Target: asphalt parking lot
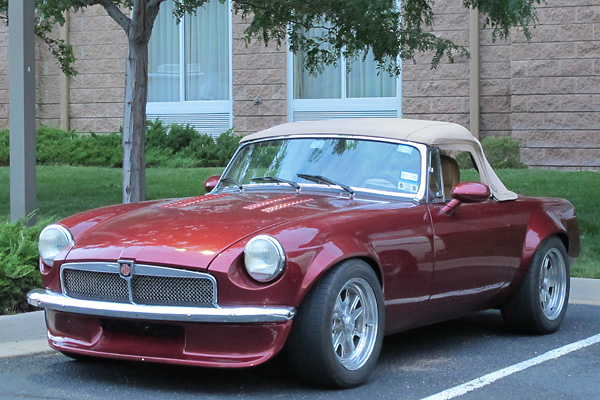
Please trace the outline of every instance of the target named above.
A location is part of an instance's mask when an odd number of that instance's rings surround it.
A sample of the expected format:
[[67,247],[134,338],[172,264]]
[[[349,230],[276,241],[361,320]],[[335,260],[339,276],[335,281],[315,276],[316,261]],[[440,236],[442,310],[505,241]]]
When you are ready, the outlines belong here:
[[74,361],[57,353],[49,353],[0,359],[0,399],[145,399],[230,398],[261,398],[265,397],[297,399],[381,399],[448,399],[452,398],[469,399],[490,398],[499,399],[544,398],[586,399],[599,398],[600,387],[600,306],[570,304],[562,329],[555,334],[544,336],[525,336],[513,334],[504,327],[498,311],[487,311],[456,320],[386,337],[378,366],[367,383],[359,388],[342,391],[323,390],[304,386],[291,376],[283,359],[253,369],[235,370],[221,370],[111,361],[85,362]]

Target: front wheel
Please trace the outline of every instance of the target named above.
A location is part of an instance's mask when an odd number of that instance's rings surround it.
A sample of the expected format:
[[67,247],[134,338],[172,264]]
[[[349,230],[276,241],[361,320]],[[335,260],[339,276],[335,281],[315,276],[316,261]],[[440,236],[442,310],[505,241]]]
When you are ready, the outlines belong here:
[[350,260],[341,264],[327,273],[310,292],[300,308],[294,321],[288,347],[288,356],[297,376],[313,385],[343,388],[357,386],[364,382],[376,364],[383,343],[384,320],[383,298],[378,278],[368,264],[360,260]]
[[501,309],[503,318],[509,327],[515,330],[528,333],[543,334],[554,332],[560,327],[567,309],[570,287],[570,272],[567,253],[564,245],[559,238],[553,237],[546,241],[536,252],[530,266],[517,290]]

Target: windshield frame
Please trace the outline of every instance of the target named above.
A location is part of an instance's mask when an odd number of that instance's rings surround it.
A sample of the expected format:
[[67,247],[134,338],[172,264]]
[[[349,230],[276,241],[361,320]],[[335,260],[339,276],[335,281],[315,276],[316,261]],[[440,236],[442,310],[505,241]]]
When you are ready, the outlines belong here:
[[[369,136],[334,134],[293,134],[259,139],[245,142],[240,145],[228,163],[212,193],[224,192],[241,191],[238,187],[232,186],[228,186],[221,188],[221,181],[228,173],[232,166],[233,162],[244,147],[263,142],[282,140],[307,139],[339,139],[360,140],[387,143],[395,145],[400,144],[412,146],[418,150],[421,158],[420,167],[420,172],[419,189],[416,194],[394,192],[383,190],[350,186],[355,192],[355,196],[365,195],[370,196],[382,196],[411,201],[420,202],[426,195],[427,174],[424,173],[427,169],[428,146],[424,144],[405,140],[373,137]],[[343,194],[348,194],[344,190],[336,186],[332,185],[298,182],[301,188],[312,189],[323,189],[334,190]],[[243,190],[263,189],[267,186],[271,187],[282,187],[282,184],[267,182],[262,183],[243,184]],[[286,184],[285,188],[292,188]]]

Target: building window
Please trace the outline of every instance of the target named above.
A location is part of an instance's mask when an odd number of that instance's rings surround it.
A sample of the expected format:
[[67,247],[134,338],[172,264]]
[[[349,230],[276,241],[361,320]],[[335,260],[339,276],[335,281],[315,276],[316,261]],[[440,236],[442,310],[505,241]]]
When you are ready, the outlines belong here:
[[[290,96],[288,103],[288,120],[294,121],[349,117],[401,117],[401,78],[391,77],[387,72],[378,70],[372,54],[368,53],[364,61],[360,58],[352,61],[347,61],[342,57],[336,66],[331,65],[326,67],[318,76],[310,75],[304,67],[304,54],[301,52],[295,55],[288,51],[288,92]],[[347,68],[347,62],[350,62],[350,72]]]
[[168,122],[190,123],[202,131],[213,133],[219,133],[231,127],[232,102],[231,69],[231,14],[229,2],[221,3],[217,0],[211,0],[198,10],[195,15],[185,15],[178,25],[173,15],[173,0],[168,0],[162,5],[154,27],[149,46],[149,75],[147,112],[150,118],[158,117]]
[[355,98],[369,98],[396,97],[397,89],[397,79],[384,72],[379,71],[370,51],[365,60],[357,60],[351,61],[351,70],[347,71],[345,62],[341,62],[336,66],[331,65],[326,67],[322,73],[317,76],[311,75],[304,69],[304,55],[299,53],[294,59],[294,99],[332,99]]

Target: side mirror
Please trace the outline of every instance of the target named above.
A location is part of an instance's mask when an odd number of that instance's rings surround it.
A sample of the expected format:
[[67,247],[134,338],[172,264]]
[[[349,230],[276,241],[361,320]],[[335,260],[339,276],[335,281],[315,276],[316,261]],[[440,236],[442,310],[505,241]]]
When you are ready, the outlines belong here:
[[208,194],[210,192],[216,187],[221,177],[221,175],[214,175],[207,178],[204,184],[204,188]]
[[457,184],[451,191],[452,200],[442,208],[441,212],[447,215],[452,214],[461,203],[479,203],[488,200],[490,196],[490,191],[487,185],[477,182],[466,182]]

